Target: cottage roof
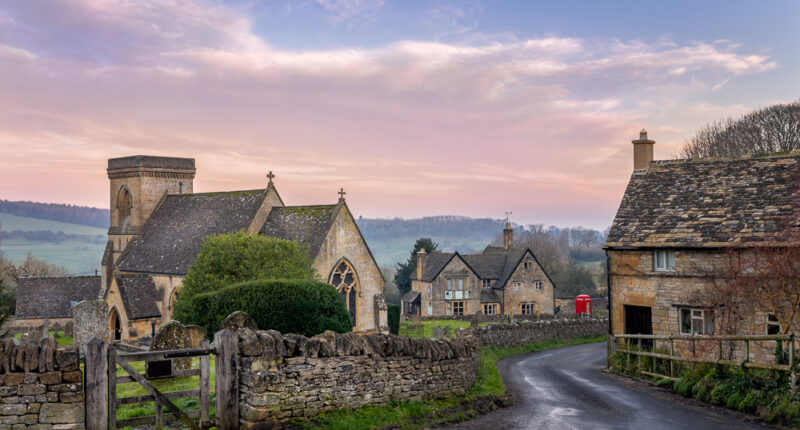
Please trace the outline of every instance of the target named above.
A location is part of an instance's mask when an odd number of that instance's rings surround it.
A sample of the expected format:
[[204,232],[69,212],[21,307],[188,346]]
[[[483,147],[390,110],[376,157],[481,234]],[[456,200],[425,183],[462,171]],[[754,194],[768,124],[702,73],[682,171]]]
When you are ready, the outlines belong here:
[[412,303],[419,300],[421,294],[417,291],[413,291],[413,290],[408,292],[401,297],[401,301],[405,302]]
[[198,254],[205,238],[210,235],[230,233],[247,229],[264,200],[266,193],[264,189],[257,190],[171,195],[166,196],[145,225],[141,236],[127,247],[120,259],[117,267],[120,271],[127,272],[184,275]]
[[[424,269],[421,280],[427,282],[431,282],[454,256],[456,253],[437,252],[435,251],[427,254]],[[414,272],[410,275],[410,279],[418,280],[416,272]]]
[[654,161],[646,169],[634,171],[632,175],[609,233],[605,247],[717,247],[736,246],[773,239],[788,228],[796,228],[798,217],[797,193],[800,155],[796,154],[734,159],[714,159]]
[[159,292],[151,276],[145,275],[123,275],[115,277],[125,309],[129,318],[133,320],[148,318],[161,317],[161,312],[155,304],[159,297],[163,295],[163,291]]
[[498,290],[494,288],[481,288],[480,303],[500,303],[503,301],[497,293]]
[[15,317],[19,319],[46,318],[72,318],[72,302],[97,299],[100,293],[101,281],[100,276],[82,276],[78,277],[22,278],[18,281]]
[[299,242],[307,246],[312,257],[315,258],[331,226],[338,205],[332,205],[273,207],[260,232],[262,235]]

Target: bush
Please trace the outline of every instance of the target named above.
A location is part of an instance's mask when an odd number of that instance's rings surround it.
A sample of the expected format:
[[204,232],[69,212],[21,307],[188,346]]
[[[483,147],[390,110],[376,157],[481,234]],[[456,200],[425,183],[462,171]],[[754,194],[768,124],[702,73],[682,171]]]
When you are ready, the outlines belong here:
[[393,304],[387,304],[387,317],[389,329],[391,334],[397,335],[399,334],[400,314],[400,306]]
[[236,284],[220,290],[195,295],[187,299],[181,297],[183,304],[180,314],[176,312],[176,319],[185,324],[196,324],[204,327],[207,336],[211,337],[219,328],[221,321],[232,312],[240,310],[250,315],[255,321],[260,329],[273,329],[283,333],[294,333],[306,336],[312,336],[327,330],[342,333],[351,331],[352,327],[349,313],[335,288],[327,284],[312,280],[280,280],[266,279]]

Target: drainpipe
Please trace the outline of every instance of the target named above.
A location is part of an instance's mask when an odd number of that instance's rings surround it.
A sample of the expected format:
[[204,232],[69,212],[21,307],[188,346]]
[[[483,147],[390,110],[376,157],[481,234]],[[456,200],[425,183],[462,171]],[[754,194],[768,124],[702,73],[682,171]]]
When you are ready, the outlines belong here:
[[612,288],[610,266],[610,261],[609,256],[608,249],[605,249],[606,260],[607,276],[608,301],[609,321],[609,335],[613,335],[612,326],[612,321],[613,321],[611,312],[612,310]]

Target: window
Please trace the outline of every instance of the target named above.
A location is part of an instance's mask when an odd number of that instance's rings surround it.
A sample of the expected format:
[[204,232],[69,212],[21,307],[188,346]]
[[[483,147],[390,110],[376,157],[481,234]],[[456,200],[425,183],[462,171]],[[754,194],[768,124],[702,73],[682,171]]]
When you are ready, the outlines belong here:
[[528,261],[524,262],[524,269],[527,270],[531,270],[532,268],[532,263],[533,262]]
[[523,284],[522,282],[514,282],[513,285],[513,291],[515,292],[519,292]]
[[491,281],[489,280],[483,280],[482,282],[483,288],[490,288],[491,284]]
[[429,304],[427,307],[427,313],[428,315],[432,315],[432,305]]
[[329,283],[337,289],[350,314],[352,326],[357,326],[356,308],[357,310],[357,292],[359,289],[359,281],[356,272],[347,260],[341,260],[334,268],[329,279]]
[[447,278],[447,288],[445,292],[445,300],[461,300],[469,298],[469,291],[465,289],[466,279],[462,278]]
[[535,289],[538,290],[542,290],[543,288],[543,281],[535,281],[534,284]]
[[489,304],[484,304],[482,305],[483,309],[483,314],[486,315],[497,315],[498,313],[498,307],[499,307],[497,303],[491,303]]
[[671,250],[655,250],[654,253],[654,269],[657,271],[675,271],[675,252]]
[[521,314],[524,315],[533,315],[535,312],[535,304],[533,303],[525,303],[521,304]]
[[767,317],[766,328],[767,326],[767,335],[777,335],[781,333],[781,326],[779,321],[777,317],[770,313]]
[[446,302],[447,315],[458,316],[464,316],[464,302],[458,301],[452,302]]
[[706,334],[713,334],[713,320],[711,310],[705,309],[682,308],[680,311],[680,320],[681,334],[701,335]]
[[427,297],[430,299],[432,295],[432,290],[430,284],[427,288]]

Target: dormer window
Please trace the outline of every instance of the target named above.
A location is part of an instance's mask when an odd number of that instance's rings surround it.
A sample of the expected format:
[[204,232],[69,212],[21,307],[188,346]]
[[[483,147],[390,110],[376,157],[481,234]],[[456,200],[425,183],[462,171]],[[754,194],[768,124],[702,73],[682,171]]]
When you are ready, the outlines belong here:
[[671,250],[657,250],[653,252],[654,266],[654,271],[675,271],[675,251]]
[[483,280],[482,282],[483,288],[490,288],[491,286],[491,281],[489,280]]

